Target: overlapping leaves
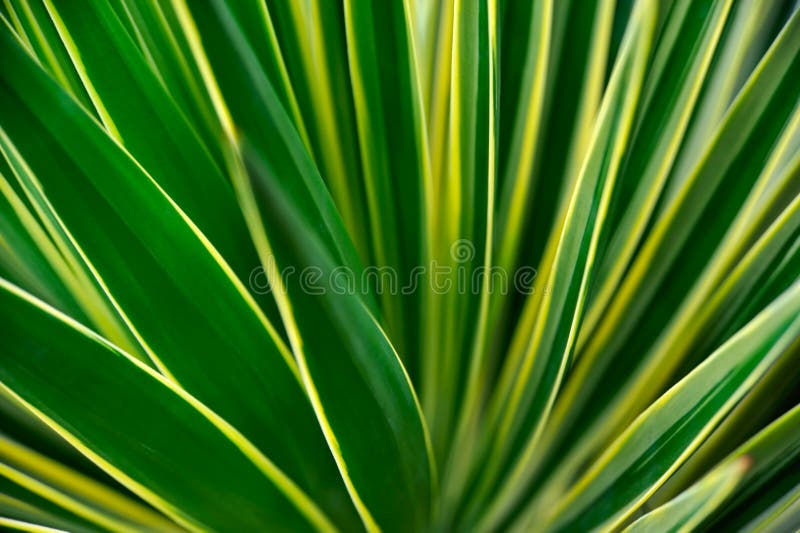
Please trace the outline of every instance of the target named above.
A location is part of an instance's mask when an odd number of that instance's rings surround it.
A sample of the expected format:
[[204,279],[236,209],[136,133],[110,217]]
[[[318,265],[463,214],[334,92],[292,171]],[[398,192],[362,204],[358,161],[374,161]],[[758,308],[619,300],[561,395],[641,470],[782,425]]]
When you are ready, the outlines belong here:
[[[800,16],[793,2],[756,0],[519,1],[515,0],[267,1],[7,0],[0,10],[0,527],[23,530],[363,530],[656,530],[797,528],[799,494],[796,392],[800,297]],[[340,290],[335,273],[357,279],[374,267],[395,277]],[[534,269],[535,283],[523,291],[511,282],[519,269]],[[438,292],[434,268],[443,268],[451,290]],[[512,290],[503,292],[491,276],[499,270]]]

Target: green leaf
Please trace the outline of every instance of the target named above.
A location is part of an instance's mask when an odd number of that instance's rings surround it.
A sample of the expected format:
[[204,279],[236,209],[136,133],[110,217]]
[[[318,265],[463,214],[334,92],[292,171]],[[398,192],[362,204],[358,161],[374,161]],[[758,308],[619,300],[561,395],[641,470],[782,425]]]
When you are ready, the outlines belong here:
[[218,142],[220,129],[213,112],[213,105],[202,89],[201,75],[192,61],[188,43],[183,37],[177,17],[169,4],[155,0],[140,1],[122,0],[112,0],[111,4],[121,22],[128,21],[130,38],[134,41],[153,72],[158,76],[162,84],[203,142],[206,149],[220,167],[224,166],[224,157]]
[[[305,387],[354,503],[367,530],[417,530],[430,520],[434,476],[430,444],[420,408],[408,377],[397,354],[374,316],[357,295],[345,292],[336,283],[335,272],[342,267],[328,255],[323,247],[295,213],[296,207],[281,189],[278,178],[257,155],[245,146],[244,159],[256,193],[251,230],[264,255],[265,266],[273,291],[282,295],[278,301]],[[299,269],[301,276],[282,279],[279,270],[283,265]],[[288,235],[272,231],[281,226],[290,228]],[[390,494],[380,489],[388,486],[394,487]],[[302,278],[304,273],[313,275],[311,280]]]
[[278,39],[266,1],[257,2],[235,1],[228,4],[235,15],[237,23],[247,38],[250,46],[255,52],[258,57],[260,65],[276,91],[283,106],[291,115],[294,123],[306,146],[310,150],[311,146],[303,119],[279,44]]
[[[217,99],[217,112],[231,142],[230,171],[285,326],[304,387],[351,498],[367,530],[415,530],[429,521],[433,487],[433,474],[427,434],[414,391],[396,352],[378,323],[369,305],[370,297],[358,287],[349,291],[336,286],[335,270],[342,269],[359,284],[361,271],[347,242],[337,242],[342,235],[340,223],[329,210],[330,203],[316,173],[285,156],[303,157],[303,152],[282,155],[256,135],[267,125],[255,123],[240,102],[223,96],[251,76],[259,80],[262,91],[251,101],[275,121],[275,130],[291,147],[297,147],[297,133],[287,125],[284,110],[274,108],[269,85],[252,66],[252,52],[233,33],[232,19],[221,2],[211,11],[191,11],[177,2],[186,35],[209,34],[208,27],[219,27],[232,33],[226,48],[195,41],[194,58],[207,74],[205,80],[207,91]],[[232,68],[226,58],[234,53],[243,59],[241,66]],[[320,231],[328,222],[332,232]],[[299,275],[281,275],[291,269]]]
[[354,516],[332,458],[323,452],[326,443],[299,381],[298,370],[285,345],[244,286],[197,227],[149,175],[5,36],[0,37],[2,72],[15,74],[0,81],[0,125],[14,140],[38,180],[23,184],[44,210],[57,219],[135,337],[159,370],[221,415],[246,436],[316,500],[343,527],[353,523]]
[[67,530],[61,530],[46,526],[39,523],[33,523],[4,517],[0,517],[0,526],[7,528],[13,531],[15,530],[38,533],[66,533]]
[[782,532],[794,531],[800,524],[800,483],[781,494],[774,490],[769,491],[759,507],[764,508],[762,512],[753,518],[742,527],[741,531],[746,533],[778,531]]
[[[463,400],[465,412],[470,412],[477,392],[475,385],[480,376],[482,351],[481,347],[487,334],[486,325],[493,231],[493,210],[496,178],[497,70],[496,2],[492,0],[471,0],[453,3],[451,42],[453,51],[450,65],[446,147],[441,147],[442,167],[433,171],[442,173],[434,181],[430,227],[431,246],[429,268],[423,279],[424,286],[431,288],[424,303],[425,309],[420,327],[424,340],[421,350],[423,360],[420,387],[424,411],[430,425],[436,458],[442,463],[457,429],[458,409]],[[469,354],[469,364],[459,367],[463,354]]]
[[[396,284],[404,288],[411,282],[415,267],[424,264],[428,251],[429,241],[427,222],[431,215],[431,178],[416,61],[413,52],[407,2],[380,2],[344,1],[344,14],[350,75],[361,159],[372,238],[371,247],[376,266],[392,268],[397,278]],[[406,295],[396,287],[379,286],[383,314],[388,333],[401,356],[416,369],[420,341],[416,334],[421,304],[418,290]]]
[[790,289],[711,356],[640,415],[580,478],[551,512],[547,522],[549,528],[556,531],[572,528],[614,527],[620,524],[644,502],[697,447],[746,393],[787,350],[800,335],[800,283],[796,283]]
[[[213,102],[222,137],[217,140],[225,147],[223,151],[229,156],[227,144],[228,139],[246,136],[260,155],[285,177],[286,186],[302,208],[297,212],[304,217],[304,223],[316,228],[329,254],[339,262],[357,271],[361,270],[361,263],[351,239],[316,166],[286,111],[280,103],[274,88],[259,65],[256,54],[241,34],[234,15],[224,2],[213,2],[213,9],[198,9],[192,4],[192,12],[179,1],[175,1],[174,7],[180,20],[181,29],[190,45],[194,61],[203,75],[204,89]],[[371,294],[362,295],[369,306],[376,309]],[[210,90],[208,79],[212,75],[218,85],[218,89]],[[198,57],[207,54],[207,62],[200,68]],[[240,61],[230,62],[229,57],[237,57]],[[229,112],[221,112],[223,106]]]
[[636,521],[627,531],[663,531],[677,529],[668,527],[668,523],[682,523],[681,530],[686,531],[694,530],[705,524],[725,505],[735,499],[739,500],[758,491],[768,483],[800,454],[800,405],[776,420],[739,448],[710,472],[701,478],[692,486],[672,500]]
[[365,186],[360,165],[359,146],[351,83],[348,74],[348,60],[343,3],[320,0],[297,2],[282,0],[265,0],[273,19],[280,48],[286,59],[290,82],[296,93],[299,107],[308,128],[308,135],[311,145],[311,154],[327,186],[362,261],[368,264],[375,264],[368,222]]
[[[82,317],[83,313],[72,297],[66,286],[73,280],[71,275],[68,281],[60,278],[59,274],[65,275],[67,271],[63,260],[35,216],[17,193],[9,180],[12,173],[6,167],[0,174],[0,262],[7,278],[12,277],[18,285],[24,285],[28,290],[51,304],[73,316]],[[0,159],[0,168],[5,167],[5,161]]]
[[648,505],[655,507],[668,501],[687,488],[711,468],[725,458],[764,427],[765,422],[771,421],[783,413],[787,408],[785,398],[790,395],[800,374],[796,361],[799,346],[795,346],[790,349],[791,353],[779,360],[748,393],[690,458],[670,478],[649,501]]
[[[5,356],[0,372],[0,391],[14,397],[79,450],[133,492],[183,526],[193,530],[209,528],[257,528],[266,523],[298,530],[333,527],[317,507],[291,480],[220,417],[183,390],[59,312],[0,279],[0,346]],[[48,371],[57,365],[58,375]]]
[[[22,489],[24,495],[19,498],[41,507],[43,501],[59,511],[65,510],[77,517],[104,528],[130,531],[137,528],[150,530],[171,531],[177,530],[176,525],[150,509],[107,487],[19,444],[0,434],[0,478],[5,478]],[[9,495],[9,487],[3,487],[2,492]]]
[[[697,349],[699,358],[717,347],[683,343],[687,339],[701,339],[706,330],[694,326],[712,327],[722,313],[736,310],[723,293],[716,313],[701,321],[691,313],[682,313],[684,306],[703,307],[730,275],[758,232],[734,230],[735,217],[749,204],[759,206],[759,181],[775,147],[790,122],[795,128],[799,85],[797,53],[800,48],[800,16],[794,15],[728,111],[727,116],[707,146],[705,154],[678,199],[670,207],[670,216],[659,219],[640,249],[615,297],[580,353],[543,441],[542,465],[555,453],[563,457],[566,446],[570,450],[542,491],[543,501],[561,491],[572,476],[663,390],[690,349]],[[752,257],[751,267],[760,270],[770,264]],[[681,346],[665,342],[667,334]],[[793,179],[790,168],[781,178]],[[745,284],[758,283],[757,279],[750,278]]]
[[663,215],[667,206],[674,201],[687,180],[692,177],[692,172],[703,156],[708,141],[719,127],[729,107],[765,52],[774,36],[767,34],[782,8],[779,2],[765,2],[759,0],[734,1],[728,20],[728,25],[720,39],[713,62],[706,77],[704,88],[696,106],[697,110],[688,128],[680,152],[676,157],[671,176],[664,189],[664,197],[658,208],[659,216]]
[[72,65],[68,52],[60,41],[57,29],[54,25],[43,2],[36,2],[12,0],[4,2],[9,12],[9,17],[22,43],[29,52],[59,83],[66,90],[82,103],[87,109],[91,109],[91,102],[81,82],[79,74]]
[[741,481],[751,461],[745,457],[718,468],[703,478],[695,485],[670,502],[648,513],[625,529],[626,533],[694,531],[706,516],[715,510],[734,490]]
[[[95,107],[107,131],[126,149],[206,236],[242,281],[246,282],[257,263],[257,256],[247,237],[246,227],[228,179],[205,148],[195,130],[183,115],[143,56],[108,2],[97,0],[81,5],[67,2],[56,5],[50,0],[45,0],[47,7],[74,62],[81,72]],[[263,298],[265,307],[271,301]]]
[[73,531],[77,533],[90,533],[93,529],[93,525],[61,509],[33,493],[26,491],[20,487],[0,478],[0,517],[8,521],[3,526],[10,529],[30,530],[23,527],[14,527],[14,522],[26,525],[33,524],[65,531]]
[[[498,157],[501,192],[498,196],[496,234],[503,237],[496,245],[497,264],[504,268],[513,268],[516,262],[526,214],[531,205],[531,197],[536,181],[534,170],[537,149],[536,142],[542,139],[540,135],[550,57],[553,2],[549,0],[531,2],[515,1],[505,2],[504,25],[501,32],[503,38],[500,71],[500,82],[502,90],[499,107],[499,137],[504,140],[500,145]],[[522,31],[525,39],[519,38]]]
[[[59,295],[56,300],[64,311],[74,309],[72,317],[90,321],[104,336],[141,360],[146,361],[147,357],[134,340],[127,328],[112,309],[112,305],[82,260],[79,252],[72,244],[66,232],[58,225],[58,221],[30,195],[22,184],[36,181],[30,169],[8,138],[4,131],[0,130],[0,151],[9,167],[9,181],[0,174],[0,193],[3,197],[3,207],[9,210],[4,216],[6,225],[0,232],[0,236],[8,245],[3,256],[12,263],[12,272],[44,294]],[[37,251],[41,260],[20,264],[20,259],[28,258]],[[30,272],[28,265],[37,265],[37,271]],[[23,196],[18,195],[17,188]]]
[[[539,275],[546,277],[545,270],[552,261],[559,234],[575,185],[592,138],[607,83],[607,73],[613,70],[615,62],[609,51],[614,15],[617,8],[614,3],[601,0],[561,0],[553,3],[552,23],[541,131],[544,133],[537,139],[536,157],[530,203],[536,208],[531,210],[517,258],[519,264],[540,268]],[[503,30],[508,32],[504,38],[510,40],[515,38],[513,31]],[[510,47],[503,43],[502,53],[506,54]],[[544,289],[537,284],[538,293]],[[509,17],[514,11],[508,7]],[[526,322],[525,330],[531,326]]]
[[595,290],[582,332],[584,336],[589,334],[607,306],[635,251],[665,184],[687,127],[733,3],[729,0],[719,0],[712,3],[679,1],[674,9],[682,9],[687,12],[684,17],[668,17],[664,32],[674,40],[674,44],[661,41],[648,72],[648,82],[645,87],[635,133],[627,150],[618,188],[605,233],[608,237],[601,252]]
[[655,7],[643,4],[635,15],[601,110],[597,128],[575,188],[547,283],[549,289],[542,299],[542,305],[521,361],[507,360],[505,373],[513,378],[507,385],[501,380],[489,422],[491,429],[487,434],[491,441],[477,494],[478,501],[497,488],[498,477],[502,470],[508,469],[509,475],[492,499],[484,518],[486,527],[495,527],[516,502],[529,479],[530,463],[570,360],[592,269],[600,230],[604,221],[622,154],[627,141],[652,39],[656,17]]
[[800,506],[796,410],[800,352],[800,11],[797,0],[87,0],[0,0],[0,529],[27,531],[160,530],[520,531],[797,529]]

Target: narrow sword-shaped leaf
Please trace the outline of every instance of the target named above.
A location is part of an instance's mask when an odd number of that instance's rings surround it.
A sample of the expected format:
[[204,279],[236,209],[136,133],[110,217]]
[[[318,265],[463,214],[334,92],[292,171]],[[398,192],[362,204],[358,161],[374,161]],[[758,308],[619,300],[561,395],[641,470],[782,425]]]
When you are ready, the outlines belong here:
[[767,532],[793,532],[800,526],[800,484],[797,484],[781,494],[776,490],[769,490],[764,498],[751,508],[746,509],[750,514],[758,510],[763,511],[752,518],[748,522],[744,523],[740,531],[744,533]]
[[[466,365],[445,362],[443,380],[456,382],[455,398],[443,398],[445,407],[448,401],[457,401],[451,438],[444,440],[445,446],[462,443],[447,457],[441,517],[442,527],[450,527],[469,471],[467,466],[477,437],[475,433],[477,418],[485,392],[484,385],[487,368],[487,349],[494,324],[490,322],[492,293],[503,289],[494,285],[493,254],[495,238],[494,211],[497,175],[498,123],[499,96],[498,85],[497,1],[490,0],[478,7],[480,25],[476,28],[461,17],[469,16],[474,6],[455,5],[457,20],[455,28],[460,34],[454,41],[454,48],[459,65],[454,67],[450,77],[462,77],[461,70],[477,77],[477,93],[473,92],[469,76],[465,85],[462,80],[451,85],[450,140],[459,144],[451,144],[449,153],[448,186],[460,179],[467,193],[458,195],[464,203],[456,207],[456,211],[467,210],[458,234],[461,238],[449,245],[450,260],[455,262],[456,280],[463,274],[469,275],[469,287],[463,287],[456,281],[454,297],[443,299],[443,315],[457,325],[450,337],[444,337],[444,356],[457,360],[457,351],[451,353],[446,349],[459,350],[469,354]],[[435,241],[439,254],[448,241],[441,238],[448,234],[447,220],[441,220],[436,230],[441,240]],[[478,46],[464,51],[457,50],[457,43],[470,37],[477,30]],[[472,101],[475,97],[488,104],[474,111]],[[470,149],[480,153],[485,145],[486,154],[470,159]],[[448,437],[450,419],[446,418],[441,422]],[[483,217],[479,210],[482,201],[487,207]],[[464,295],[474,296],[475,304],[470,304]],[[425,357],[437,357],[437,353],[426,352]]]
[[[342,262],[343,254],[325,244],[318,225],[308,223],[319,214],[309,209],[308,190],[297,186],[317,182],[319,176],[279,173],[277,154],[258,139],[250,140],[260,127],[249,120],[239,102],[224,97],[226,92],[257,72],[250,68],[252,56],[242,41],[233,35],[232,20],[221,2],[211,11],[189,11],[182,2],[174,3],[183,17],[184,32],[196,36],[208,34],[195,29],[219,26],[231,33],[232,49],[210,48],[195,40],[194,58],[205,72],[206,89],[213,95],[220,122],[225,125],[231,149],[229,164],[248,223],[286,327],[301,378],[340,474],[365,527],[372,531],[382,528],[394,530],[419,529],[429,520],[432,495],[433,472],[428,439],[414,391],[396,352],[377,322],[368,304],[369,298],[357,287],[350,290],[337,286],[334,271],[344,268],[344,275],[361,275],[354,262]],[[228,69],[225,59],[232,52],[244,59],[244,69]],[[262,84],[261,105],[269,106],[268,85]],[[274,114],[277,125],[285,128],[284,115]],[[288,142],[297,142],[290,130],[283,130]],[[296,276],[280,275],[290,269],[300,273]]]
[[706,516],[718,508],[740,483],[751,463],[748,458],[742,458],[717,469],[712,473],[702,478],[698,483],[675,499],[667,504],[647,513],[625,529],[625,533],[666,532],[693,532]]
[[708,138],[714,135],[732,102],[768,47],[773,36],[768,34],[783,7],[781,3],[767,0],[745,0],[734,3],[730,17],[730,28],[726,29],[721,41],[719,55],[714,60],[694,116],[664,192],[664,199],[658,209],[660,216],[664,214],[667,206],[676,198],[686,180],[690,178],[693,170],[704,154]]
[[[430,520],[434,477],[430,444],[415,394],[398,356],[373,315],[356,294],[341,294],[334,274],[339,267],[318,244],[314,250],[314,238],[289,210],[278,206],[292,206],[287,197],[282,197],[269,170],[255,158],[245,156],[258,196],[260,217],[263,221],[265,250],[274,252],[274,258],[266,256],[264,260],[319,272],[319,286],[306,287],[302,280],[288,279],[284,287],[276,277],[272,277],[273,290],[286,292],[284,302],[279,301],[303,379],[331,448],[348,483],[352,497],[368,530],[417,530]],[[270,231],[280,223],[292,228],[290,239]],[[394,488],[388,493],[379,490],[386,485]],[[305,244],[301,247],[292,242],[294,238]],[[259,239],[257,228],[253,238]]]
[[[606,232],[608,241],[603,247],[597,277],[598,288],[593,297],[582,332],[590,332],[612,296],[645,229],[666,181],[683,137],[732,5],[730,0],[705,4],[686,2],[689,6],[685,21],[680,19],[680,29],[674,32],[680,36],[674,46],[668,47],[660,43],[644,94],[634,137],[628,150],[620,178],[619,194],[615,195],[614,203]],[[668,32],[673,21],[671,17],[666,23]]]
[[608,56],[616,3],[594,0],[555,1],[553,8],[550,46],[541,131],[549,133],[540,136],[537,142],[531,200],[537,207],[531,214],[521,243],[529,243],[517,251],[519,264],[537,268],[539,280],[530,305],[526,303],[525,326],[521,329],[529,330],[536,310],[539,306],[536,296],[544,292],[542,284],[548,276],[547,268],[552,262],[570,199],[592,137],[607,81],[607,74],[613,67],[613,58]]
[[273,19],[280,48],[286,58],[289,77],[308,131],[313,158],[323,179],[327,185],[362,261],[368,264],[376,264],[371,247],[372,243],[368,222],[366,196],[359,159],[357,129],[348,69],[348,61],[343,8],[343,3],[320,0],[303,1],[265,0]]
[[[80,325],[8,283],[0,279],[0,322],[3,363],[0,367],[0,390],[18,400],[70,443],[124,485],[183,526],[193,530],[231,528],[259,529],[268,523],[290,529],[333,528],[329,521],[298,487],[219,416],[177,386]],[[60,371],[57,375],[47,370],[57,365]]]
[[77,517],[58,508],[19,487],[4,482],[5,480],[0,479],[1,492],[0,497],[0,516],[9,521],[16,521],[22,523],[25,527],[15,527],[7,522],[5,526],[11,530],[32,531],[31,526],[41,526],[55,528],[59,531],[73,531],[77,533],[90,533],[93,529],[92,524],[86,522]]
[[637,9],[602,107],[598,124],[572,198],[548,283],[552,287],[542,300],[543,307],[531,332],[527,349],[506,404],[499,407],[490,423],[496,429],[478,492],[479,498],[486,498],[486,491],[497,486],[497,478],[502,469],[510,467],[510,475],[498,493],[493,496],[483,524],[490,528],[509,511],[529,480],[529,464],[571,357],[593,264],[598,238],[608,206],[622,154],[628,138],[650,48],[656,19],[656,10],[652,3],[642,2]]
[[575,484],[551,513],[547,522],[550,529],[556,531],[572,528],[613,527],[621,523],[647,499],[688,457],[746,393],[787,350],[797,339],[800,333],[800,283],[795,283],[790,289],[728,342],[652,405],[615,441]]
[[26,489],[84,519],[107,529],[122,529],[131,531],[137,528],[171,531],[176,529],[176,525],[143,505],[107,487],[17,443],[0,434],[0,477],[4,477]]
[[38,179],[24,184],[45,210],[57,219],[141,346],[159,370],[207,404],[250,439],[339,522],[351,524],[353,513],[331,457],[317,452],[326,445],[300,381],[295,362],[283,342],[248,292],[213,246],[156,182],[117,144],[6,37],[0,35],[2,74],[14,72],[14,76],[0,80],[0,126],[9,134]]
[[[800,407],[796,407],[770,425],[732,453],[729,457],[676,498],[644,516],[625,531],[664,531],[670,529],[678,529],[675,525],[680,524],[680,531],[694,531],[703,525],[708,526],[715,513],[731,500],[740,499],[759,490],[787,465],[800,456]],[[707,499],[699,508],[692,509],[692,501],[704,501],[703,494],[713,487],[712,497]],[[668,523],[676,524],[669,528]]]
[[[195,4],[185,7],[181,1],[173,6],[180,20],[181,30],[190,45],[194,63],[202,63],[203,88],[213,103],[220,130],[218,141],[227,152],[229,139],[242,135],[247,137],[260,155],[285,176],[286,187],[301,207],[297,214],[302,215],[306,224],[318,228],[318,234],[332,258],[360,273],[362,266],[351,236],[348,232],[317,167],[307,150],[286,109],[282,106],[273,86],[260,66],[256,53],[241,33],[235,17],[226,3],[214,2],[211,9],[195,9]],[[370,293],[363,293],[363,300],[373,309],[378,310]],[[207,82],[211,77],[219,86],[212,90]],[[229,57],[237,57],[240,61],[230,62]],[[230,112],[222,113],[220,108],[227,108]]]
[[[548,290],[547,284],[565,223],[569,203],[591,135],[603,90],[613,11],[613,2],[556,2],[553,7],[551,37],[548,60],[548,71],[541,130],[549,133],[538,138],[536,148],[537,154],[533,169],[535,180],[531,194],[531,205],[536,205],[521,242],[530,244],[518,250],[512,269],[532,269],[533,278],[523,296],[522,311],[512,331],[496,391],[504,398],[493,400],[495,407],[511,392],[511,384],[528,347],[528,342],[544,297]],[[502,343],[493,350],[505,348]]]
[[[83,313],[67,288],[73,278],[56,248],[35,216],[11,185],[12,173],[0,158],[0,219],[0,262],[7,278],[12,277],[14,282],[63,311],[75,317],[83,317]],[[69,278],[65,281],[61,276]]]
[[58,33],[42,1],[6,0],[6,4],[17,32],[28,47],[30,52],[47,71],[51,73],[58,82],[87,108],[93,110],[90,99],[82,84],[78,73],[72,65],[68,53],[58,37]]
[[[94,105],[103,111],[105,126],[192,220],[221,254],[243,283],[247,281],[258,260],[250,241],[230,183],[202,142],[195,130],[183,115],[143,56],[108,2],[96,0],[83,4],[44,1],[74,61],[84,73],[84,83],[90,84]],[[256,298],[272,318],[277,318],[271,298],[255,294]]]
[[[711,259],[735,215],[744,203],[797,101],[798,83],[796,53],[800,46],[800,17],[794,15],[729,111],[725,121],[706,148],[707,154],[694,171],[694,177],[686,183],[681,201],[672,206],[669,219],[661,219],[647,238],[596,333],[589,337],[555,410],[553,421],[544,439],[542,460],[556,451],[563,456],[565,445],[571,449],[551,481],[554,495],[583,463],[654,398],[659,393],[650,386],[636,401],[621,402],[624,382],[633,383],[630,371],[619,372],[619,368],[637,368],[643,352],[655,342],[677,308],[691,292],[698,275]],[[714,190],[724,182],[730,194],[714,196]],[[616,398],[614,410],[598,408]],[[595,405],[594,409],[583,409],[587,405]]]
[[421,388],[422,401],[431,429],[435,453],[440,461],[453,438],[460,400],[465,393],[466,370],[460,365],[461,353],[469,353],[472,361],[477,361],[471,345],[485,333],[486,290],[490,276],[486,269],[491,263],[494,193],[496,177],[496,2],[492,0],[456,0],[453,5],[452,56],[450,76],[446,168],[435,193],[431,234],[431,266],[425,278],[431,292],[426,304],[427,312],[421,328],[425,342],[422,348],[423,366]]
[[[49,213],[39,205],[22,184],[36,180],[31,170],[9,139],[4,131],[0,130],[0,153],[8,165],[10,182],[0,174],[0,192],[13,212],[12,216],[22,224],[21,229],[36,246],[57,278],[48,282],[49,289],[58,291],[60,287],[77,306],[76,313],[69,315],[80,320],[86,320],[108,339],[143,361],[148,359],[116,313],[89,270],[83,263],[79,253],[69,241],[68,236]],[[16,247],[9,250],[11,257],[25,252],[25,236],[16,233]],[[16,189],[20,189],[22,196],[17,195]]]
[[431,181],[421,97],[413,46],[407,2],[389,2],[379,3],[348,0],[343,4],[351,81],[369,217],[373,230],[372,249],[377,266],[391,268],[397,280],[387,285],[383,279],[378,280],[384,320],[395,346],[408,365],[418,366],[420,340],[417,335],[422,289],[416,285],[415,273],[425,262],[428,251],[428,223]]
[[0,525],[7,528],[12,531],[16,530],[21,531],[37,533],[67,533],[68,530],[63,530],[43,525],[39,523],[23,521],[5,517],[0,517]]

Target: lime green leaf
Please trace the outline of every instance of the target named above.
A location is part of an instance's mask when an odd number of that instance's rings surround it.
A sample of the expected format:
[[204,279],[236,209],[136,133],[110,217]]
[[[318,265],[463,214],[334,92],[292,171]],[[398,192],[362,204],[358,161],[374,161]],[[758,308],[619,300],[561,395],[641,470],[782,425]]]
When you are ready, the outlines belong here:
[[746,393],[787,350],[800,334],[800,283],[796,283],[789,290],[692,372],[645,411],[605,452],[576,483],[552,511],[548,520],[549,527],[554,530],[572,528],[612,527],[619,524],[640,506],[699,445]]
[[[781,472],[787,464],[791,464],[800,454],[800,407],[796,407],[770,425],[731,454],[727,459],[674,499],[648,514],[633,524],[627,531],[664,531],[668,522],[685,522],[680,529],[686,531],[694,530],[714,516],[713,513],[734,498],[741,499],[760,490],[763,486],[770,482],[777,472]],[[692,510],[693,502],[703,504]]]
[[[439,286],[432,264],[441,262],[448,267],[452,289],[443,294],[435,294],[427,300],[427,313],[423,323],[425,367],[431,372],[422,383],[424,398],[434,432],[434,446],[445,464],[444,486],[440,527],[450,528],[470,470],[468,464],[477,441],[478,414],[486,394],[487,376],[490,363],[487,346],[491,345],[493,292],[506,290],[495,285],[494,267],[495,212],[499,113],[498,46],[498,6],[495,0],[454,5],[453,39],[454,61],[451,69],[447,170],[434,193],[434,202],[441,214],[433,216],[431,272],[429,278],[432,287]],[[443,450],[456,442],[463,443],[445,458]],[[469,354],[466,364],[459,364],[462,354]],[[437,322],[446,324],[445,332],[435,326]]]
[[167,531],[175,530],[176,526],[148,508],[110,489],[105,486],[19,444],[5,437],[0,434],[0,476],[7,479],[41,498],[101,527],[113,530],[118,529],[131,530],[139,528]]
[[[464,397],[464,412],[472,412],[482,365],[483,345],[487,334],[486,325],[493,231],[493,211],[496,175],[497,83],[497,9],[495,0],[467,0],[453,3],[452,38],[453,55],[451,59],[446,150],[443,156],[441,177],[435,180],[432,202],[430,267],[424,279],[425,286],[449,288],[429,291],[421,326],[423,336],[421,394],[425,413],[430,425],[435,453],[440,462],[452,441],[458,418],[458,409]],[[460,367],[463,354],[469,354],[465,372]],[[440,266],[444,275],[438,280],[434,272]]]
[[286,59],[290,82],[295,91],[311,144],[311,153],[322,177],[327,185],[362,261],[375,265],[371,249],[372,239],[369,232],[365,191],[359,157],[359,148],[351,82],[348,76],[348,60],[343,3],[317,0],[299,2],[282,0],[265,0],[273,19],[280,48]]
[[[736,216],[749,201],[757,202],[759,179],[782,132],[796,114],[800,63],[796,58],[800,45],[800,17],[795,14],[729,110],[724,122],[707,145],[705,156],[695,169],[678,201],[672,204],[669,217],[660,218],[643,244],[610,306],[604,313],[597,329],[589,335],[554,413],[553,421],[544,440],[546,452],[540,456],[544,465],[554,452],[563,457],[565,445],[571,449],[544,491],[554,494],[607,442],[663,390],[692,345],[688,344],[674,357],[662,335],[686,302],[704,304],[725,280],[747,249],[740,240],[748,241],[751,237],[731,229]],[[689,313],[680,317],[690,329],[702,323],[712,326],[718,314],[703,323]],[[741,248],[733,256],[726,254],[725,236],[729,233]],[[760,269],[769,265],[753,258],[752,267]],[[684,330],[680,328],[670,333],[680,341]],[[721,306],[719,312],[736,311],[734,306]],[[717,346],[706,346],[699,358]],[[631,379],[640,373],[646,373],[648,378]]]
[[496,488],[499,471],[511,459],[511,472],[487,513],[488,528],[508,512],[529,480],[530,463],[570,360],[594,259],[599,234],[607,210],[622,154],[628,138],[653,35],[656,11],[652,4],[644,3],[634,16],[600,113],[598,125],[574,191],[548,281],[549,291],[545,294],[523,358],[513,375],[507,402],[495,413],[498,419],[490,420],[496,430],[490,433],[492,442],[481,484],[484,498],[487,490]]
[[[347,0],[343,3],[350,74],[369,218],[371,227],[373,257],[376,265],[392,268],[402,286],[408,285],[415,267],[424,264],[428,245],[426,222],[431,214],[430,204],[431,182],[426,137],[421,105],[421,92],[418,81],[407,2],[385,2],[379,3]],[[420,313],[419,290],[407,295],[390,287],[379,287],[384,318],[388,332],[401,356],[416,366],[419,340],[412,332],[416,331]]]
[[[446,147],[448,143],[449,105],[450,96],[453,30],[455,2],[451,1],[435,2],[438,6],[436,24],[430,27],[430,31],[434,33],[431,39],[435,40],[435,50],[431,51],[430,66],[431,71],[428,78],[428,83],[422,85],[429,140],[432,177],[432,190],[434,199],[439,196],[446,173]],[[423,81],[426,76],[423,70]]]
[[14,531],[22,531],[36,533],[67,533],[67,530],[63,530],[43,525],[39,523],[26,522],[24,521],[0,516],[0,525]]
[[[514,272],[526,217],[529,212],[532,190],[536,181],[535,162],[536,144],[540,137],[547,69],[549,58],[553,6],[550,0],[532,2],[507,2],[504,8],[499,72],[501,93],[498,104],[498,184],[500,189],[496,204],[497,220],[493,233],[493,259],[490,272]],[[487,331],[496,331],[507,318],[509,300],[504,291],[495,287],[492,292],[485,320]],[[475,342],[472,354],[483,353],[486,361],[480,371],[484,375],[491,366],[497,344],[496,339],[490,343],[485,336]],[[475,398],[485,396],[489,383],[482,378],[479,391],[471,395]],[[476,411],[475,406],[468,404],[462,408],[462,417],[473,416]],[[521,40],[519,33],[527,37]]]
[[740,482],[750,464],[750,460],[745,457],[717,469],[712,473],[702,478],[698,483],[675,499],[642,517],[625,529],[625,533],[632,533],[686,531],[694,531],[706,516],[715,510],[733,491]]

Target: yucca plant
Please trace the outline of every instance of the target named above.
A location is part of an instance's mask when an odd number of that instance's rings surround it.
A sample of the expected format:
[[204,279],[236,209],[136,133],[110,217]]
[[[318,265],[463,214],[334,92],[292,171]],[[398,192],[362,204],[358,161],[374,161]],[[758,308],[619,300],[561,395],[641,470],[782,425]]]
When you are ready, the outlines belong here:
[[0,528],[27,531],[747,531],[794,531],[800,528],[800,186],[800,14],[793,0],[3,0],[0,14]]

